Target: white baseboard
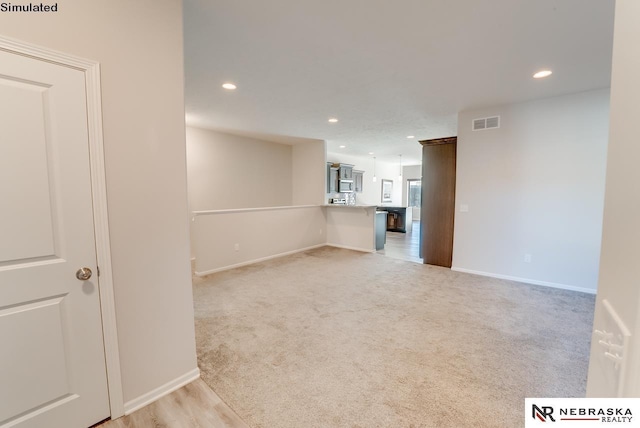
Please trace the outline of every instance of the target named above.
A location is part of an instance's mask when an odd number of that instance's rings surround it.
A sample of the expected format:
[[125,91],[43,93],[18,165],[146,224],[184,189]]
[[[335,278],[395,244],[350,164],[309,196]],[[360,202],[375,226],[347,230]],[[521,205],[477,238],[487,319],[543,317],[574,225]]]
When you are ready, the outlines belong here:
[[195,275],[200,277],[214,273],[228,270],[257,263],[293,254],[313,249],[322,247],[328,244],[323,243],[303,248],[281,253],[247,261],[231,265],[221,267],[201,272],[199,271],[195,271]]
[[473,274],[483,276],[509,280],[517,282],[550,287],[560,289],[575,291],[591,294],[596,294],[597,290],[588,288],[578,287],[570,285],[537,280],[517,277],[472,270],[458,267],[452,267],[451,270],[460,272]]
[[199,368],[196,368],[191,371],[139,397],[125,403],[124,407],[125,409],[125,415],[128,415],[139,409],[180,388],[187,384],[188,384],[200,377],[200,372]]
[[351,250],[368,253],[374,253],[375,251],[376,250],[370,249],[366,249],[358,247],[347,246],[335,244],[331,244],[327,243],[326,246],[328,246],[338,248]]

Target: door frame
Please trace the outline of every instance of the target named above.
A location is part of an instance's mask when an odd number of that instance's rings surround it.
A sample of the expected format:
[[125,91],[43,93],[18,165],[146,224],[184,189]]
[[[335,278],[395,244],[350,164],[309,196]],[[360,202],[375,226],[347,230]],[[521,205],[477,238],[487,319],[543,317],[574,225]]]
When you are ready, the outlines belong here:
[[116,320],[109,232],[104,158],[100,66],[98,62],[85,59],[0,35],[0,50],[60,65],[83,72],[85,79],[88,136],[94,229],[96,248],[101,315],[111,418],[114,419],[124,415],[124,399],[123,395]]

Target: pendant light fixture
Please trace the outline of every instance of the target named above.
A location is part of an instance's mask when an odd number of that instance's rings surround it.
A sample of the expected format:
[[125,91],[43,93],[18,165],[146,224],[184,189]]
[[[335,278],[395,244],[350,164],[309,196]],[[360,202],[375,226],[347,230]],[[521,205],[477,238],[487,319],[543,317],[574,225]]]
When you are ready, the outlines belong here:
[[373,176],[372,181],[375,182],[377,181],[376,172],[376,158],[374,155],[373,160]]
[[399,180],[402,180],[402,156],[400,153],[399,158]]

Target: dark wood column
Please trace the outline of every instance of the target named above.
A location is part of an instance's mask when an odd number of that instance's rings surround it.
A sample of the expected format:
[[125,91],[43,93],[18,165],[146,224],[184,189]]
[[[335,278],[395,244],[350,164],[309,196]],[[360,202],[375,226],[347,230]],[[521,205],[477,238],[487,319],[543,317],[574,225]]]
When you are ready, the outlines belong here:
[[420,141],[423,147],[422,166],[422,196],[421,219],[421,256],[426,264],[451,267],[452,263],[453,239],[455,207],[456,155],[457,137],[444,138]]

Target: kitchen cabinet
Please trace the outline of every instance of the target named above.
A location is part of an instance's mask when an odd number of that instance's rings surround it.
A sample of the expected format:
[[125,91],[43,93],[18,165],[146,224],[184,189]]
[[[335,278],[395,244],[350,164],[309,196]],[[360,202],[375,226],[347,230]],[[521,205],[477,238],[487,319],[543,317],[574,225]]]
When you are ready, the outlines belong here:
[[337,193],[339,189],[338,188],[338,173],[339,171],[337,167],[334,167],[332,163],[327,163],[327,190],[326,188],[327,193]]
[[339,179],[344,180],[353,180],[353,165],[345,164],[340,163],[342,164],[339,164]]
[[355,192],[360,193],[364,192],[363,191],[363,177],[364,171],[362,171],[354,170],[353,172],[355,188]]
[[353,165],[340,163],[327,163],[327,193],[350,193],[355,191],[355,186]]

